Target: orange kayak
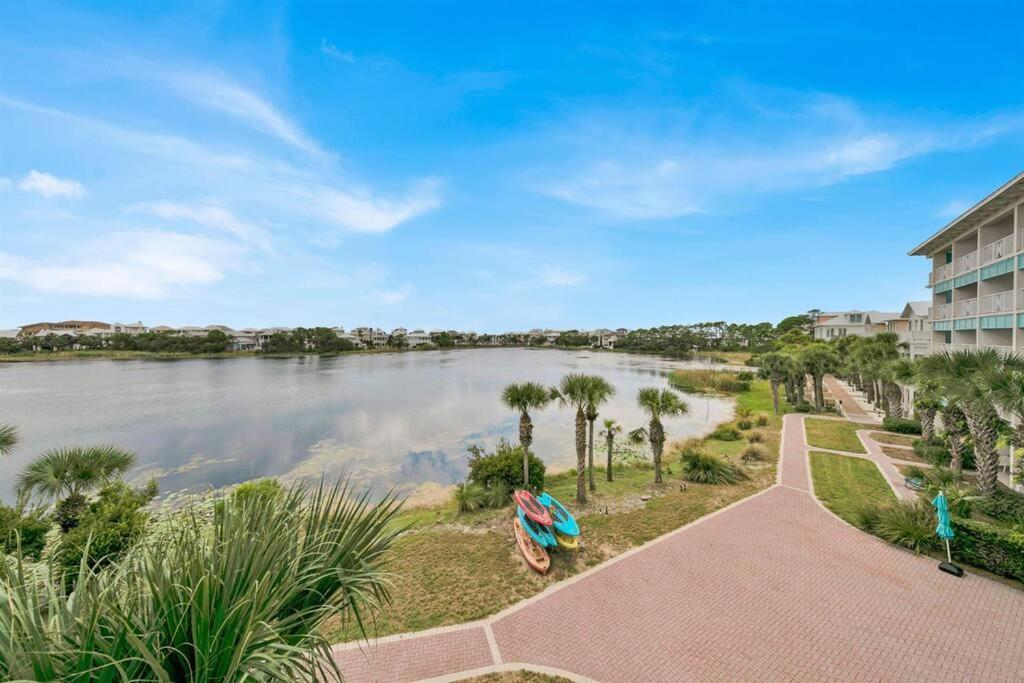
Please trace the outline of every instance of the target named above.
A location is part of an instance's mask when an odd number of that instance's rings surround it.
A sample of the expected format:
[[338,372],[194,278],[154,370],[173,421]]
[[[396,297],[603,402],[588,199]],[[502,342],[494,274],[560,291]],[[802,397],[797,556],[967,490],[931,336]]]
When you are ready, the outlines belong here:
[[542,575],[546,573],[550,566],[550,558],[546,550],[538,544],[530,537],[522,526],[518,517],[514,517],[513,523],[517,544],[527,563],[530,567]]
[[539,524],[549,527],[554,523],[549,509],[542,505],[529,491],[523,490],[516,490],[513,494],[513,498],[519,507],[522,509],[526,516]]

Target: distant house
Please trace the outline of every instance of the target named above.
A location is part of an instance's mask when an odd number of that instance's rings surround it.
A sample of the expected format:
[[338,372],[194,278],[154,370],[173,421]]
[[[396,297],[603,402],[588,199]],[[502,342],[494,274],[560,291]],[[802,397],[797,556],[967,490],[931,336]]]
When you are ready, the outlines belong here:
[[409,346],[413,348],[419,346],[426,345],[431,343],[431,335],[423,330],[415,330],[406,335],[406,340]]
[[932,335],[931,323],[929,316],[931,305],[928,301],[907,302],[899,317],[888,321],[886,325],[886,331],[898,334],[902,343],[907,346],[901,352],[906,356],[912,358],[929,354],[931,349]]
[[815,340],[827,340],[849,336],[869,337],[886,330],[886,326],[889,321],[900,318],[900,314],[895,312],[869,311],[854,310],[841,312],[821,312],[814,324],[812,332]]
[[113,334],[122,334],[137,335],[145,333],[147,330],[146,326],[140,321],[135,323],[114,323],[111,327]]
[[35,336],[38,331],[46,330],[50,333],[61,335],[63,334],[76,335],[82,333],[86,330],[96,328],[107,328],[111,326],[105,322],[95,321],[68,320],[60,322],[42,322],[25,325],[20,328],[19,336],[26,338]]

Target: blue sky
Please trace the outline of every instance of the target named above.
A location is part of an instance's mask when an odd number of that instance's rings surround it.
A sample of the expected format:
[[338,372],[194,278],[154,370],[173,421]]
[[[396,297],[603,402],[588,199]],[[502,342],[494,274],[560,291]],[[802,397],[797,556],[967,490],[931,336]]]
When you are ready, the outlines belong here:
[[1020,36],[1024,7],[1014,3],[340,3],[125,3],[57,4],[34,2],[0,6],[0,328],[51,319],[141,320],[149,324],[308,325],[450,327],[497,331],[542,327],[642,326],[703,320],[771,321],[811,308],[897,309],[908,299],[924,298],[927,264],[905,252],[1024,167],[1024,43]]

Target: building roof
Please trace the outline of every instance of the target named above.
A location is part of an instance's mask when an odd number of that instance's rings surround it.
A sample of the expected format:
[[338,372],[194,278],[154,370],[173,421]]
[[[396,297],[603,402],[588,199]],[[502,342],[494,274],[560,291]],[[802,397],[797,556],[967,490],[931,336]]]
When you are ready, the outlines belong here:
[[900,316],[901,318],[920,317],[927,317],[929,309],[931,308],[931,302],[925,301],[911,301],[906,304]]
[[929,256],[948,242],[972,231],[1024,200],[1024,172],[1022,172],[969,209],[909,252],[910,256]]
[[[872,311],[850,310],[852,311],[835,312],[827,314],[833,316],[821,322],[815,323],[814,327],[841,326],[845,326],[861,324],[875,324],[882,323],[901,317],[899,313],[893,312]],[[863,321],[858,323],[851,323],[847,317],[852,314],[863,314]]]

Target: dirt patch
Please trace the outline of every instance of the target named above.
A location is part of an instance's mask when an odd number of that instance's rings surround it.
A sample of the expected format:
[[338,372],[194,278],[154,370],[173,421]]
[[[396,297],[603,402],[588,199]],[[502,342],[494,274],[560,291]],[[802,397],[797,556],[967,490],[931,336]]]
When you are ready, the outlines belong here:
[[884,454],[893,459],[908,461],[918,463],[927,464],[927,461],[920,457],[911,449],[896,448],[889,446],[882,446],[881,448]]

